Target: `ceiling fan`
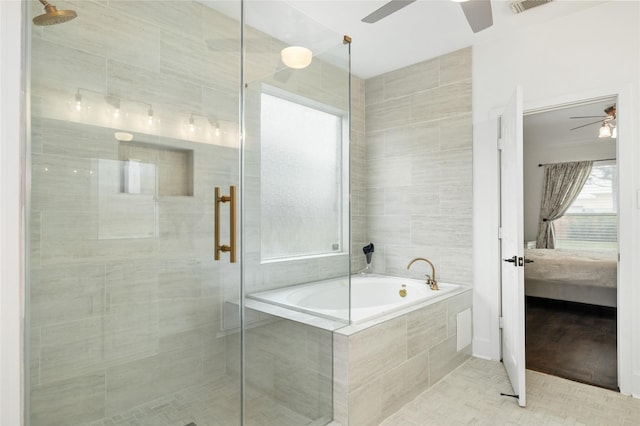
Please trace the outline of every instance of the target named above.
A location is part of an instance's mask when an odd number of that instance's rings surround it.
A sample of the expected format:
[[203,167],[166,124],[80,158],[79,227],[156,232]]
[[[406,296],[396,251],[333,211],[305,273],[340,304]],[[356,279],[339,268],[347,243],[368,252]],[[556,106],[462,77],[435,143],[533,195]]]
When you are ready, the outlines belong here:
[[604,113],[607,115],[601,116],[586,116],[568,117],[571,119],[582,119],[597,118],[598,120],[575,127],[570,129],[572,131],[581,128],[596,124],[601,124],[600,132],[599,137],[603,138],[606,137],[616,137],[612,135],[616,133],[616,127],[615,123],[616,115],[616,104],[604,108]]
[[[493,22],[491,4],[491,0],[451,0],[459,3],[473,32],[476,33],[492,26]],[[392,0],[387,3],[362,19],[362,22],[369,23],[375,23],[416,1],[417,0]]]

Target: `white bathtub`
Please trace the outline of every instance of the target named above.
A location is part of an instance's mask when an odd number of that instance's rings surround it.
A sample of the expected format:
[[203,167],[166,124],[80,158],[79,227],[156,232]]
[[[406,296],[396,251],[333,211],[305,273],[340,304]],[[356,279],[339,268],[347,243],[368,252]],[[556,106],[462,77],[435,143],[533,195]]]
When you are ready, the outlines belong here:
[[[430,289],[423,280],[419,280],[382,275],[355,275],[351,277],[351,294],[349,294],[349,284],[347,278],[336,279],[316,282],[256,293],[248,294],[248,298],[272,304],[329,319],[356,323],[372,319],[379,316],[406,309],[414,305],[423,305],[430,301],[434,302],[462,289],[461,285],[442,283],[438,283],[440,290],[436,291]],[[406,296],[402,297],[399,292],[404,284],[406,291]],[[351,318],[349,318],[349,303],[351,303]]]

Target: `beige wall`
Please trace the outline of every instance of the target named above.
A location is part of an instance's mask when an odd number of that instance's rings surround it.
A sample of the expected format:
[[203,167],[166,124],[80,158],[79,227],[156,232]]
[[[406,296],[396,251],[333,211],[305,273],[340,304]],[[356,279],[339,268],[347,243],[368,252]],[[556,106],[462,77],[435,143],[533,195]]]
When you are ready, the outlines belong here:
[[[464,49],[366,80],[366,222],[367,238],[377,246],[372,262],[374,271],[394,275],[420,277],[431,272],[427,264],[417,264],[408,272],[405,265],[414,257],[427,257],[436,265],[436,279],[449,282],[471,284],[472,217],[471,178],[472,144],[471,111],[471,49]],[[353,256],[360,256],[362,251],[356,249]]]
[[[30,342],[28,371],[31,424],[73,424],[113,416],[142,403],[226,374],[226,351],[239,355],[239,346],[226,349],[220,305],[224,299],[239,297],[239,266],[213,260],[213,186],[238,185],[237,114],[238,109],[239,57],[231,52],[213,52],[206,41],[219,36],[223,27],[228,38],[239,37],[239,24],[197,3],[186,3],[166,21],[166,11],[146,2],[69,2],[64,6],[75,9],[81,18],[59,26],[32,28],[31,130],[32,180],[31,184],[28,317]],[[147,163],[140,195],[122,192],[122,160],[130,158]],[[222,133],[218,139],[208,136],[205,115],[220,120]],[[121,99],[121,117],[116,120],[109,113],[108,97]],[[125,130],[133,135],[132,145],[120,145],[113,132]],[[185,126],[190,114],[196,114],[199,131],[190,135]],[[144,119],[150,106],[161,123],[147,128]],[[75,112],[74,96],[80,88],[84,110]]]

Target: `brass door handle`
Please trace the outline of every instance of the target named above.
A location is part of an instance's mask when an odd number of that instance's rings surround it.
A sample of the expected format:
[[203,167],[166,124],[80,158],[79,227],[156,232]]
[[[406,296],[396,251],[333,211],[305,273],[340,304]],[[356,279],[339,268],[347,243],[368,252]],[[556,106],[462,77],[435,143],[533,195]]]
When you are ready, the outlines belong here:
[[[230,186],[229,191],[229,195],[220,196],[220,187],[215,187],[215,202],[214,223],[215,245],[215,249],[214,260],[220,260],[220,252],[230,252],[230,263],[236,263],[236,186]],[[220,245],[220,203],[225,203],[230,202],[230,245]]]

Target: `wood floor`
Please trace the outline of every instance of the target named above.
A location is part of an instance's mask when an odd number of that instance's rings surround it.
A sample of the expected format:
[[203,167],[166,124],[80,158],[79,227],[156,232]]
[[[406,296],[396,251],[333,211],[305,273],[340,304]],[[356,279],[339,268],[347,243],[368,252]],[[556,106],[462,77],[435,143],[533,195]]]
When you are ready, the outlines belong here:
[[617,318],[616,309],[582,304],[527,297],[526,314],[526,368],[568,379],[617,391],[617,349],[616,326]]

